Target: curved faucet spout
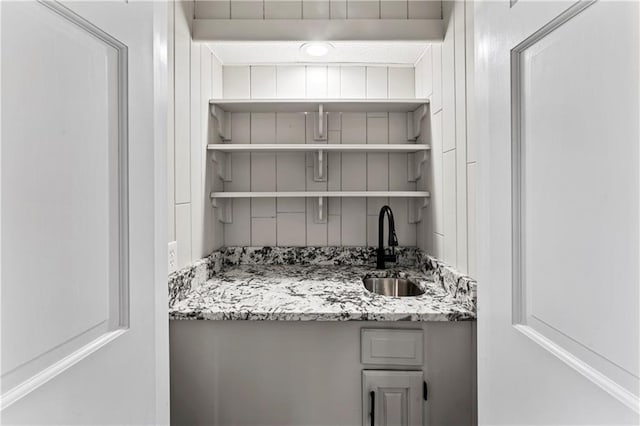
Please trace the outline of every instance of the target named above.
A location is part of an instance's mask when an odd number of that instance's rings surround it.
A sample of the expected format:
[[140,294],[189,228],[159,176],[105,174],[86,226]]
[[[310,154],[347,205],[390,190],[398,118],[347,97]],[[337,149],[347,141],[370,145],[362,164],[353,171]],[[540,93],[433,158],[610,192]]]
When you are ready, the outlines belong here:
[[[396,256],[393,247],[398,246],[397,236],[395,230],[395,224],[392,210],[388,205],[384,205],[379,212],[378,233],[378,239],[377,260],[376,265],[377,269],[385,269],[385,261],[389,261],[396,262]],[[391,254],[387,255],[385,252],[383,240],[384,232],[384,218],[386,214],[389,224],[389,233],[388,244],[391,248]]]

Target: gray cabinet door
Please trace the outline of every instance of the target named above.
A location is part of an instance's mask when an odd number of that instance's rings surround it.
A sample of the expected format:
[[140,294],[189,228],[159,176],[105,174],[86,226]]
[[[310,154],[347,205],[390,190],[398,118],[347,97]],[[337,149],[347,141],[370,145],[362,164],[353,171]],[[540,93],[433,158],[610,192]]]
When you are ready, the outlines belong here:
[[423,397],[422,393],[423,375],[422,371],[396,371],[364,370],[362,377],[363,392],[362,396],[363,406],[363,426],[417,426],[422,425],[423,414]]

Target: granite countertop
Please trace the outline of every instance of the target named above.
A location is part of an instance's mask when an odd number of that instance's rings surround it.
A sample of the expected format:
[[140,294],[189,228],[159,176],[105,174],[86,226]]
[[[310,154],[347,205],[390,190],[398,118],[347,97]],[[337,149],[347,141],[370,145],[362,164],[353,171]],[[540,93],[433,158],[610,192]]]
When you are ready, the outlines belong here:
[[[400,264],[385,270],[377,270],[371,262],[372,248],[324,248],[320,249],[300,248],[226,248],[214,253],[190,270],[175,275],[171,286],[170,319],[231,320],[335,321],[365,320],[370,321],[458,321],[475,319],[475,281],[462,275],[453,275],[435,260],[414,249],[399,249]],[[366,290],[361,282],[364,276],[412,278],[426,293],[415,297],[394,297],[377,295]]]

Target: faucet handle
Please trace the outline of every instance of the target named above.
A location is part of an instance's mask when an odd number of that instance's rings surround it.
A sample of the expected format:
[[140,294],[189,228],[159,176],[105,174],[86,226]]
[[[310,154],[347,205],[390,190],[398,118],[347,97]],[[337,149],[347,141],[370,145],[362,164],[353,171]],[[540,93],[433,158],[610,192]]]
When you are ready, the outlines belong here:
[[[387,262],[397,262],[397,257],[394,250],[393,246],[389,248],[391,249],[389,250],[385,250],[384,255],[384,260]],[[390,250],[390,254],[389,252]]]
[[391,254],[385,254],[384,259],[387,262],[397,262],[397,256],[393,253]]
[[389,245],[392,247],[397,246],[399,245],[395,229],[393,229],[389,237]]

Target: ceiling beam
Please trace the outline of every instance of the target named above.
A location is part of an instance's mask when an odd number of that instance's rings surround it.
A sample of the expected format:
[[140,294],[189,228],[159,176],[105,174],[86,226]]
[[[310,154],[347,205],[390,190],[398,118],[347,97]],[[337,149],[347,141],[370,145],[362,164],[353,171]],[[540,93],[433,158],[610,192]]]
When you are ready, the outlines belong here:
[[413,41],[435,42],[443,40],[444,29],[443,21],[439,19],[382,19],[322,20],[280,19],[267,20],[253,19],[194,19],[193,37],[195,41],[211,42],[224,41],[245,41],[249,42],[270,41],[312,41],[316,40],[333,41]]

